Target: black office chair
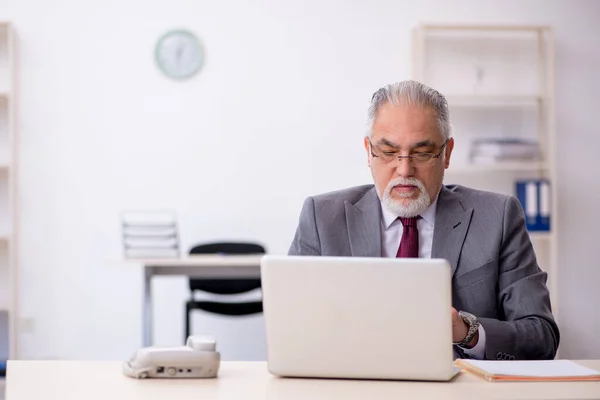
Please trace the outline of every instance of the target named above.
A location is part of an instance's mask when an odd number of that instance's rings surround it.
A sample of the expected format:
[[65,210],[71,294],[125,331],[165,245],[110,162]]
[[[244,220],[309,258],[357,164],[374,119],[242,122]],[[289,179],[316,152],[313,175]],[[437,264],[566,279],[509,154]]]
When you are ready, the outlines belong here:
[[[223,315],[236,316],[248,315],[260,313],[263,311],[262,301],[238,302],[194,301],[194,291],[203,291],[209,293],[227,295],[244,293],[261,287],[261,279],[197,279],[189,278],[189,285],[191,293],[191,298],[186,304],[186,317],[185,334],[184,343],[190,335],[191,327],[191,311],[200,309],[204,311]],[[190,255],[209,254],[232,254],[237,255],[266,254],[265,248],[259,244],[251,243],[222,242],[198,245],[192,248],[189,253]]]

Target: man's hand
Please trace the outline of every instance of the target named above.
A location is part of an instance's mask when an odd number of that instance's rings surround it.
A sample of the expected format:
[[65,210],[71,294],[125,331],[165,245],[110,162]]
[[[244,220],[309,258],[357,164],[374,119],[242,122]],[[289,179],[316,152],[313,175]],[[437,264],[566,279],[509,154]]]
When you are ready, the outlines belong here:
[[[452,306],[452,322],[453,342],[459,342],[463,340],[467,335],[469,327],[460,317],[457,310]],[[478,342],[479,337],[479,333],[477,332],[471,341],[466,347],[473,348]]]

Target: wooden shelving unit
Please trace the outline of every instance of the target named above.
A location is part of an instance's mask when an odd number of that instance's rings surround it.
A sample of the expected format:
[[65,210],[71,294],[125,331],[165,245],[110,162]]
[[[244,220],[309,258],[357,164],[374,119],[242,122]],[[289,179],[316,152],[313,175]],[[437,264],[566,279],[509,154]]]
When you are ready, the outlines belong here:
[[[17,141],[15,117],[15,105],[16,101],[15,88],[15,35],[12,25],[6,22],[0,22],[0,359],[17,359],[18,321],[18,277],[17,240],[18,236],[17,223]],[[0,392],[4,382],[0,380]]]
[[[516,195],[516,179],[548,179],[551,184],[551,231],[529,232],[541,267],[548,273],[548,282],[554,315],[558,318],[557,276],[558,262],[557,224],[556,135],[554,107],[554,47],[552,30],[545,26],[422,24],[413,31],[413,78],[439,90],[448,100],[455,144],[450,166],[446,173],[445,183],[451,183],[508,194]],[[539,157],[533,160],[484,164],[472,163],[470,156],[471,145],[475,139],[516,138],[537,142],[540,152]]]

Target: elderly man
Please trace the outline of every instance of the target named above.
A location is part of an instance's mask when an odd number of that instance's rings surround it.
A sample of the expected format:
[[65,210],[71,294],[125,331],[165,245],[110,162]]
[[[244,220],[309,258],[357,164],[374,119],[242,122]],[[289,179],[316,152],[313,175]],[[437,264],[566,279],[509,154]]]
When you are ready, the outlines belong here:
[[438,91],[414,81],[405,81],[383,87],[373,95],[369,112],[369,131],[364,143],[374,183],[307,198],[304,203],[296,233],[289,251],[289,255],[444,258],[451,264],[453,303],[452,316],[455,357],[485,359],[553,359],[559,344],[559,330],[553,319],[546,282],[547,274],[540,270],[526,227],[523,210],[515,197],[480,191],[459,186],[443,186],[444,170],[449,167],[454,144],[452,136],[447,101]]

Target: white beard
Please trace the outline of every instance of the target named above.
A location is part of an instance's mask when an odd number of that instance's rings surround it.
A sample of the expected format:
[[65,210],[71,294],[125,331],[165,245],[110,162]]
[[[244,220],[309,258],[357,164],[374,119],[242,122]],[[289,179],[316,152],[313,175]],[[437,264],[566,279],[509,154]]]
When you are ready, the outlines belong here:
[[[410,218],[420,215],[430,206],[431,200],[423,183],[419,180],[415,178],[405,178],[399,177],[389,182],[384,191],[382,202],[386,209],[391,213],[400,217]],[[417,199],[395,200],[392,196],[392,191],[394,187],[400,185],[413,185],[419,188],[419,195]],[[402,197],[408,197],[412,196],[412,193],[401,194],[395,193]]]

